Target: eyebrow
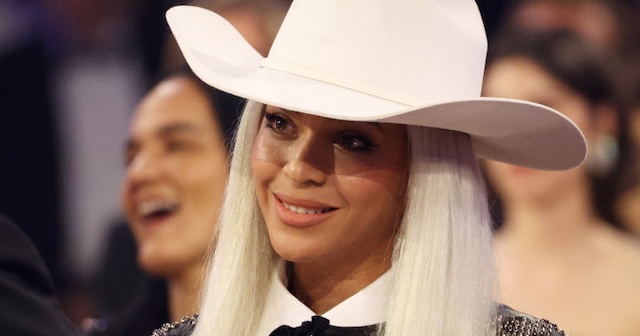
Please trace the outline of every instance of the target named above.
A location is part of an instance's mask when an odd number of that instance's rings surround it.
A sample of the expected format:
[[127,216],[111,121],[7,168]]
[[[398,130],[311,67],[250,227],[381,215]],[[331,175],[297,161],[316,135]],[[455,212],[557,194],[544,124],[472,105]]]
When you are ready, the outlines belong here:
[[165,125],[155,132],[161,137],[165,137],[176,133],[189,132],[199,132],[201,129],[201,127],[192,124],[182,123],[172,123],[174,124]]
[[[196,133],[201,131],[201,127],[192,124],[182,123],[173,123],[161,127],[161,128],[154,133],[161,138],[165,138],[177,133]],[[125,142],[124,147],[126,153],[136,147],[138,142],[134,138],[128,137]]]

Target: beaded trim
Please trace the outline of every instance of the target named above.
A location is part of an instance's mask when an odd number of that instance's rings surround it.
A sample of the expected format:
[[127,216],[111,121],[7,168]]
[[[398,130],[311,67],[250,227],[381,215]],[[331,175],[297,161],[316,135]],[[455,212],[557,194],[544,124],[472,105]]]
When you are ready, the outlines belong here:
[[166,336],[170,331],[187,324],[192,326],[195,325],[199,314],[195,314],[191,316],[184,316],[178,321],[163,324],[160,328],[154,330],[151,336]]
[[[497,325],[496,330],[496,336],[567,336],[563,330],[557,327],[557,325],[547,320],[531,318],[524,316],[516,316],[510,315],[506,317],[502,314],[498,314],[497,319],[493,324]],[[152,336],[167,336],[169,332],[178,328],[188,326],[193,326],[197,323],[198,313],[191,316],[185,316],[179,321],[170,323],[166,323],[159,328],[153,331]]]
[[499,313],[497,320],[496,336],[544,336],[548,335],[555,336],[567,336],[563,330],[557,327],[557,325],[545,319],[534,319],[523,316],[508,316],[505,320],[503,315]]

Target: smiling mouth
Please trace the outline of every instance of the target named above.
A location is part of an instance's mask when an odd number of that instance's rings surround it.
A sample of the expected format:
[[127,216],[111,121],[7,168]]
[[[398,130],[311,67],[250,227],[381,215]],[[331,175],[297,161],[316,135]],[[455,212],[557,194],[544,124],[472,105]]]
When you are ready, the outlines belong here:
[[137,212],[138,216],[145,220],[151,220],[162,219],[168,217],[173,214],[178,210],[179,206],[178,202],[166,201],[162,201],[154,200],[140,203],[137,208]]
[[294,212],[298,214],[320,214],[328,212],[334,210],[331,208],[307,208],[286,203],[287,202],[281,201],[285,209]]

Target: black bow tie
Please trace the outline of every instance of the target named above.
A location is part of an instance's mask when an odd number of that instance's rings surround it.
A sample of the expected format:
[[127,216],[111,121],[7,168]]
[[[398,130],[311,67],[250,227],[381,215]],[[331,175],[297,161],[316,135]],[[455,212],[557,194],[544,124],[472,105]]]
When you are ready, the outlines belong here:
[[360,327],[341,327],[331,326],[328,319],[318,316],[313,316],[311,321],[304,321],[300,327],[292,327],[285,325],[283,325],[274,330],[269,336],[368,336],[373,334],[378,327],[375,325]]

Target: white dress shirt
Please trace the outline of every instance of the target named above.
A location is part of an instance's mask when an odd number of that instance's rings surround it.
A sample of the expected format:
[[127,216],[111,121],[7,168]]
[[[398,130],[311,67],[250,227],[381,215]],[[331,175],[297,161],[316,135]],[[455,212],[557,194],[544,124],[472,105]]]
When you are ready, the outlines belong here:
[[[371,284],[320,316],[329,320],[331,325],[344,327],[355,326],[366,326],[384,322],[389,295],[390,283],[390,272],[386,272]],[[270,286],[261,320],[257,330],[256,336],[267,336],[274,330],[282,325],[297,327],[306,321],[310,321],[312,316],[318,315],[300,301],[287,290],[286,262],[280,261],[273,273]]]

